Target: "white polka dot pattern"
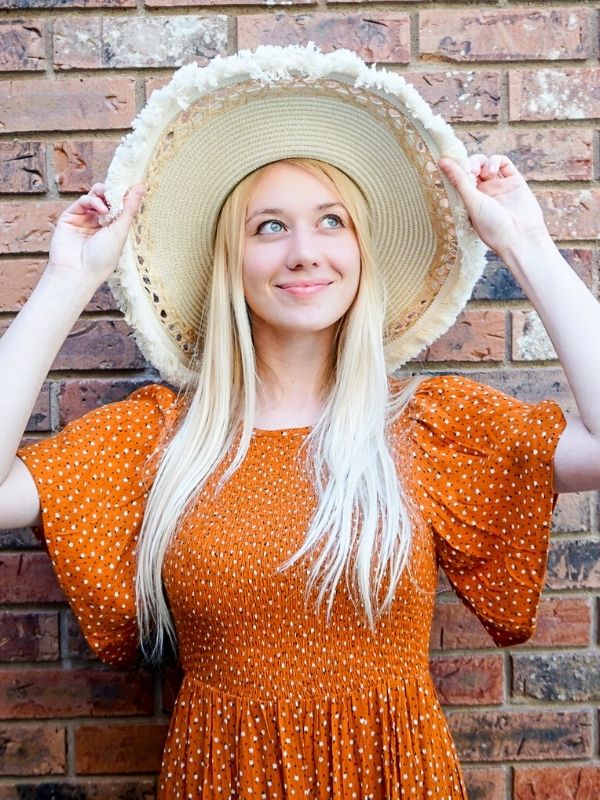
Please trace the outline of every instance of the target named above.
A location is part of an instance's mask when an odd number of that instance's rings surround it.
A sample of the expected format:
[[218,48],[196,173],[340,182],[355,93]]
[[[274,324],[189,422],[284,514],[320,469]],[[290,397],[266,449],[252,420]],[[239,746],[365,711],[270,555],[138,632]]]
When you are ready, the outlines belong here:
[[[161,800],[188,798],[370,798],[379,800],[411,797],[453,800],[466,796],[456,754],[429,675],[428,648],[439,559],[463,600],[476,612],[499,644],[521,641],[531,634],[544,572],[552,503],[552,455],[565,420],[555,403],[528,405],[461,378],[445,377],[424,380],[393,431],[399,466],[418,513],[409,568],[400,583],[391,612],[370,633],[345,587],[337,592],[331,623],[304,593],[310,558],[285,571],[278,568],[301,542],[316,501],[299,454],[308,429],[256,432],[244,463],[220,493],[214,494],[218,473],[203,492],[171,544],[164,564],[164,578],[179,637],[184,677],[165,750],[159,793]],[[176,412],[171,391],[149,386],[125,401],[90,414],[52,439],[20,451],[40,487],[46,538],[59,578],[90,642],[103,657],[118,663],[132,655],[136,638],[133,601],[134,547],[145,498],[144,466],[168,417]]]

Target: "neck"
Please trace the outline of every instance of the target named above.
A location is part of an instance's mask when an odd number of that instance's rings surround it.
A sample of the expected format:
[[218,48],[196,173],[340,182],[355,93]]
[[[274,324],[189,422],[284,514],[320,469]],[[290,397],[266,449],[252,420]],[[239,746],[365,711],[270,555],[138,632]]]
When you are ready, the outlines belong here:
[[286,332],[255,324],[253,331],[259,385],[255,426],[266,429],[311,426],[315,424],[321,415],[327,381],[331,366],[334,343],[334,332],[329,330],[310,334]]

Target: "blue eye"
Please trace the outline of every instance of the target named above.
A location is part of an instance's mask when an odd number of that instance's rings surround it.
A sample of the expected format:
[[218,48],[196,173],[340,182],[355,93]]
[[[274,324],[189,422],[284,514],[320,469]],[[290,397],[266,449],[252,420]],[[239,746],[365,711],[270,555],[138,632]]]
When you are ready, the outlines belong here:
[[279,226],[279,229],[275,230],[272,229],[268,232],[275,233],[279,233],[283,228],[283,224],[277,220],[272,219],[270,220],[266,220],[259,225],[257,229],[257,233],[263,232],[263,228],[268,225],[272,225]]
[[335,226],[326,226],[329,227],[342,227],[343,225],[341,218],[337,215],[333,214],[330,214],[325,217],[324,216],[324,220],[330,220],[332,219],[336,221],[337,225]]

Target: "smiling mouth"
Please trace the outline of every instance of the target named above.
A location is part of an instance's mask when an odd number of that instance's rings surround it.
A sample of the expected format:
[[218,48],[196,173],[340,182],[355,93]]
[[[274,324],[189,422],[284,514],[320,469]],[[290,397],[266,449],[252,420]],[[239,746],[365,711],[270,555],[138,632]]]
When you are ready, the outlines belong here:
[[305,281],[298,282],[295,282],[280,284],[276,287],[289,294],[300,296],[308,296],[316,294],[325,289],[332,284],[332,281],[309,282]]

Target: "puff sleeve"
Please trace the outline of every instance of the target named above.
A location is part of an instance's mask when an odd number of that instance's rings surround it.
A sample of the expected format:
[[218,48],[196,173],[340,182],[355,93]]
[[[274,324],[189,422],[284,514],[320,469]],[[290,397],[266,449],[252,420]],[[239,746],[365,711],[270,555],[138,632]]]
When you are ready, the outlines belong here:
[[92,649],[104,660],[117,664],[130,660],[137,650],[137,634],[134,584],[135,574],[135,547],[142,520],[153,469],[150,459],[174,410],[175,393],[165,387],[151,385],[136,391],[124,401],[104,406],[67,425],[59,434],[21,449],[18,454],[32,474],[39,493],[45,542],[60,584]]
[[517,644],[529,638],[535,630],[537,605],[544,581],[550,532],[550,522],[555,500],[553,492],[553,459],[556,445],[565,425],[564,415],[554,400],[531,404],[516,400],[494,389],[461,377],[443,376],[424,380],[417,389],[409,405],[413,447],[413,480],[420,513],[433,530],[438,560],[461,600],[476,613],[497,645]]

